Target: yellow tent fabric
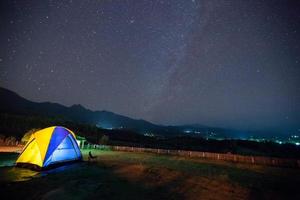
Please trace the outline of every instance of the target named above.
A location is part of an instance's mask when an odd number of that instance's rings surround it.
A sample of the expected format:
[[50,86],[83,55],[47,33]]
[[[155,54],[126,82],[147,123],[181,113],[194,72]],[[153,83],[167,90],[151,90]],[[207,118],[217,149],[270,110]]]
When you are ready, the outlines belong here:
[[[52,127],[46,128],[38,131],[32,134],[28,142],[23,149],[23,150],[16,162],[17,164],[20,163],[27,163],[31,164],[36,165],[42,168],[45,163],[44,161],[45,161],[52,158],[48,151],[48,155],[47,153],[48,150],[52,152],[54,152],[53,148],[58,147],[58,146],[64,139],[68,135],[72,136],[71,137],[70,142],[73,143],[72,147],[76,149],[70,153],[75,153],[76,157],[81,158],[81,154],[78,146],[75,139],[75,134],[67,128],[54,126]],[[54,144],[52,141],[52,149],[48,146],[50,146],[51,137],[52,137],[54,133],[56,133],[54,137]],[[69,151],[65,150],[65,154]],[[56,154],[56,157],[61,155]],[[46,155],[47,154],[47,159],[46,157],[45,159]],[[58,140],[61,142],[57,142]],[[56,141],[57,144],[55,144]]]
[[19,163],[29,163],[37,165],[40,167],[42,167],[45,156],[50,140],[52,134],[55,127],[55,126],[47,128],[46,128],[36,132],[32,134],[31,138],[27,144],[24,148],[25,151],[20,155],[16,162]]
[[28,143],[25,150],[18,159],[17,162],[18,163],[29,163],[37,165],[41,167],[42,167],[42,161],[40,151],[37,143],[35,142],[37,141],[32,140],[32,142]]

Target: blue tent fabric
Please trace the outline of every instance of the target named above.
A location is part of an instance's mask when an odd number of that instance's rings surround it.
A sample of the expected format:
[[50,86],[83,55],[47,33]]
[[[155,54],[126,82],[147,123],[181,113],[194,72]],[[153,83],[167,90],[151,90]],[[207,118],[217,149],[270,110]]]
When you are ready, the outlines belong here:
[[52,164],[54,164],[60,162],[70,161],[75,160],[81,160],[82,156],[78,145],[75,138],[74,137],[67,128],[57,126],[54,130],[51,137],[48,147],[46,155],[43,163],[43,167],[46,167]]
[[50,142],[48,146],[47,152],[44,160],[44,164],[52,154],[54,151],[60,144],[65,138],[69,133],[67,130],[62,127],[56,127],[53,132],[51,138]]
[[49,164],[64,161],[75,160],[78,156],[76,151],[75,150],[74,145],[70,136],[68,134],[68,136],[64,138],[64,139],[55,150],[55,151],[52,152],[51,156],[51,160],[49,163],[45,163],[49,165]]

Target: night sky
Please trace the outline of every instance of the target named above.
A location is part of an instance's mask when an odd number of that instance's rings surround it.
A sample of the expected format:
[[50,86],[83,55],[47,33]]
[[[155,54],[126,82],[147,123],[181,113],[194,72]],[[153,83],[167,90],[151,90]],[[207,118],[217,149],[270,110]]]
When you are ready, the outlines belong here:
[[135,118],[140,118],[161,124],[199,124],[249,130],[261,130],[300,131],[300,1],[276,0],[272,1],[204,0],[172,0],[168,1],[132,0],[109,1],[105,0],[83,1],[55,1],[23,1],[1,0],[0,17],[0,85],[16,92],[26,98],[37,102],[47,101],[60,103],[64,105],[80,104],[92,110],[107,110]]

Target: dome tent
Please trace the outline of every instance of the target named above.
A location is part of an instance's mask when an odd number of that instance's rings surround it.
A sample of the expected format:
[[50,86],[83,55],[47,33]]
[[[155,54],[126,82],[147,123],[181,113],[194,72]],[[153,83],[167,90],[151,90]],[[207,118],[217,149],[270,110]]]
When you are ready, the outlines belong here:
[[58,126],[54,126],[52,127],[46,128],[38,131],[32,134],[29,140],[26,145],[25,145],[16,162],[16,166],[22,166],[27,165],[34,166],[41,169],[46,168],[55,164],[64,163],[64,162],[80,160],[82,159],[81,153],[75,138],[75,134],[73,132],[66,128]]

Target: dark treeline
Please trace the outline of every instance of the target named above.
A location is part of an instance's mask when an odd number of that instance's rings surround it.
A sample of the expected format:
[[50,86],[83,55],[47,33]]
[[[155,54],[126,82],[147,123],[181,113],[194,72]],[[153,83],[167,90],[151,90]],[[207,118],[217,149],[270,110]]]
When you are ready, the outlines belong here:
[[51,117],[24,115],[10,114],[2,113],[0,116],[0,134],[6,136],[14,136],[18,141],[22,138],[24,134],[32,129],[41,129],[52,126],[63,126],[68,128],[75,132],[77,136],[78,135],[86,137],[91,142],[97,142],[97,138],[100,138],[104,134],[104,130],[92,125],[86,124],[81,124],[77,123],[67,120],[62,117]]
[[140,134],[133,131],[121,129],[109,130],[99,128],[93,125],[85,124],[81,124],[66,120],[62,117],[57,117],[53,118],[37,116],[20,115],[10,114],[0,114],[0,134],[9,137],[13,136],[18,140],[20,140],[26,132],[32,129],[40,129],[51,126],[64,126],[75,132],[75,134],[85,137],[90,143],[128,146],[154,148],[168,149],[185,150],[200,151],[222,153],[228,153],[245,155],[268,156],[287,158],[300,158],[300,148],[292,144],[279,144],[271,142],[259,142],[240,140],[207,140],[203,138],[195,138],[188,136],[160,137],[151,137]]

